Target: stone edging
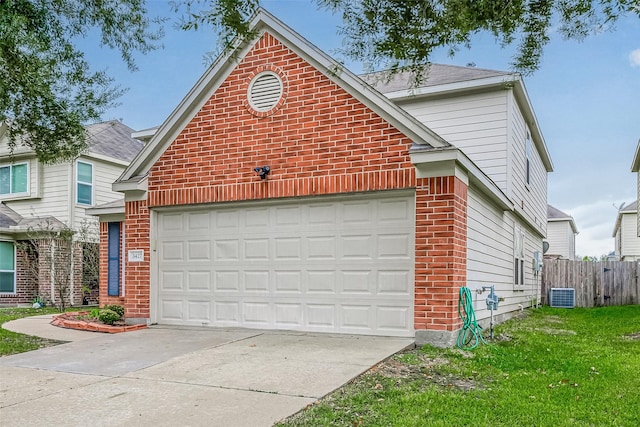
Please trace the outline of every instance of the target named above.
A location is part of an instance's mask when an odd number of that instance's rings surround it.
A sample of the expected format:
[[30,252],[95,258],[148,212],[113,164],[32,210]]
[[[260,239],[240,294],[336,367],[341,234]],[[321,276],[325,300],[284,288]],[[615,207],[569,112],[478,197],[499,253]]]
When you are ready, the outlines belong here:
[[126,325],[120,326],[112,325],[114,326],[95,322],[82,320],[65,318],[68,316],[75,316],[89,314],[89,312],[69,312],[58,315],[54,315],[53,320],[49,323],[54,326],[71,329],[94,332],[111,333],[117,333],[126,332],[143,329],[147,327],[147,324]]

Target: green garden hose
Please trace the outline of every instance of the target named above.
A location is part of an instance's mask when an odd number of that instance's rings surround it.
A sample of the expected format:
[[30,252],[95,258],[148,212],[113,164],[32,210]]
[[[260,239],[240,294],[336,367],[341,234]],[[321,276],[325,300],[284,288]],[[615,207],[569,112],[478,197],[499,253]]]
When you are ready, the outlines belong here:
[[461,349],[470,350],[476,348],[480,342],[487,344],[482,335],[482,327],[478,324],[473,306],[473,300],[471,292],[467,287],[461,287],[459,294],[458,312],[460,317],[463,321],[463,326],[458,335],[456,346]]

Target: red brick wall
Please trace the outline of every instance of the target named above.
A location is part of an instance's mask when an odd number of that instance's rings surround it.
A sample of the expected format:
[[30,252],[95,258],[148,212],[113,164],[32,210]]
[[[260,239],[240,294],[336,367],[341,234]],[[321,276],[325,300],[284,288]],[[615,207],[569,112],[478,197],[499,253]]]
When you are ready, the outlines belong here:
[[415,301],[414,326],[416,330],[421,329],[452,331],[459,329],[462,324],[457,312],[457,306],[460,287],[466,286],[466,248],[467,186],[455,176],[421,179],[416,192],[416,198]]
[[131,249],[144,250],[144,262],[129,262],[125,255],[125,269],[126,273],[125,284],[125,296],[124,305],[126,318],[134,318],[141,319],[150,317],[150,233],[150,217],[146,201],[125,202],[125,254]]
[[[417,181],[408,153],[412,141],[321,73],[269,35],[265,35],[240,63],[178,136],[150,170],[148,181],[148,207],[395,189],[417,188],[416,253],[416,329],[454,330],[460,324],[455,311],[459,286],[464,284],[466,269],[466,185],[452,177]],[[145,249],[145,263],[126,264],[126,317],[149,317],[149,212],[146,202],[128,202],[126,206],[127,249]],[[247,106],[247,90],[252,77],[262,70],[272,70],[283,77],[285,99],[268,113],[258,113]],[[262,181],[252,169],[267,165],[271,168],[269,177]]]

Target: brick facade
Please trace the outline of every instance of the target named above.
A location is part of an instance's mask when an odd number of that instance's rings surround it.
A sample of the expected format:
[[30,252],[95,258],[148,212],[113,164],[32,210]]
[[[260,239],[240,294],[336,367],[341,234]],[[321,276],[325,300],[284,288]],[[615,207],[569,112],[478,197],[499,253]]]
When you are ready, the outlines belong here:
[[[82,245],[78,242],[73,242],[71,247],[67,246],[70,242],[60,242],[44,239],[37,241],[39,256],[35,256],[35,251],[25,251],[21,246],[31,244],[26,241],[21,241],[16,244],[16,294],[0,294],[0,304],[15,305],[22,305],[31,304],[36,297],[42,297],[47,304],[58,305],[60,297],[56,288],[52,286],[52,279],[68,287],[66,294],[66,306],[82,304]],[[57,243],[57,250],[51,247]],[[72,258],[74,264],[68,264]]]
[[[270,35],[265,34],[164,152],[149,170],[147,200],[125,203],[126,249],[145,249],[145,260],[141,263],[126,262],[125,317],[149,318],[150,254],[150,208],[154,207],[403,189],[416,189],[416,206],[415,329],[456,330],[460,325],[457,310],[458,291],[466,280],[466,184],[453,176],[418,180],[408,154],[412,141],[382,118]],[[252,77],[263,70],[269,70],[283,77],[284,93],[279,103],[268,112],[258,113],[247,104],[247,91]],[[272,169],[267,180],[261,180],[252,169],[267,165]],[[101,304],[106,293],[106,261],[101,264]],[[104,223],[101,227],[101,254],[106,253],[106,231]]]

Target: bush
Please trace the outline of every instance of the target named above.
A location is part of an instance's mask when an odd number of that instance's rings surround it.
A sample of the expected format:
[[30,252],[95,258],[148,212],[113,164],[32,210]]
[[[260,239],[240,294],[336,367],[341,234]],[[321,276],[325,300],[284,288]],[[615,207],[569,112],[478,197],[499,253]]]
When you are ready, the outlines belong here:
[[124,307],[120,305],[105,305],[103,308],[103,309],[110,310],[116,313],[122,318],[124,317]]
[[104,309],[100,310],[100,312],[98,316],[98,319],[102,322],[109,325],[113,325],[115,322],[120,320],[121,316],[116,312],[110,309]]

